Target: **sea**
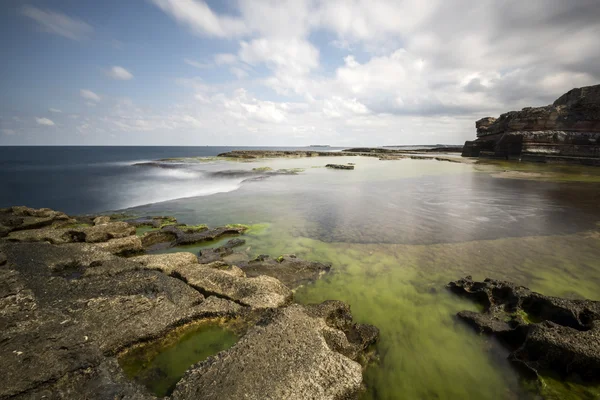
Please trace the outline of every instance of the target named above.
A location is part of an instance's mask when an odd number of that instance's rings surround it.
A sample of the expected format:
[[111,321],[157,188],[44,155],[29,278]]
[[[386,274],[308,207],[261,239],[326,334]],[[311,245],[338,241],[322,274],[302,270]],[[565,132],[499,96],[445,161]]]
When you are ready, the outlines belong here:
[[[371,157],[322,157],[246,160],[234,160],[215,156],[236,149],[305,150],[309,148],[187,147],[0,147],[0,207],[15,205],[51,208],[73,214],[122,213],[133,216],[174,215],[181,223],[217,226],[234,223],[251,225],[243,251],[248,256],[294,254],[301,258],[332,263],[332,273],[295,291],[296,302],[313,303],[335,298],[348,303],[357,322],[373,324],[381,329],[377,363],[365,369],[365,399],[529,399],[542,393],[547,398],[599,398],[600,389],[571,382],[561,383],[548,376],[542,388],[524,380],[506,360],[507,352],[462,324],[454,317],[459,310],[477,310],[477,306],[444,290],[448,282],[468,275],[508,280],[548,295],[600,300],[600,168],[563,166],[494,161],[463,163],[429,160],[381,160]],[[329,163],[355,163],[355,170],[335,170],[323,167]],[[200,245],[170,250],[198,252]],[[342,148],[312,148],[335,152]]]

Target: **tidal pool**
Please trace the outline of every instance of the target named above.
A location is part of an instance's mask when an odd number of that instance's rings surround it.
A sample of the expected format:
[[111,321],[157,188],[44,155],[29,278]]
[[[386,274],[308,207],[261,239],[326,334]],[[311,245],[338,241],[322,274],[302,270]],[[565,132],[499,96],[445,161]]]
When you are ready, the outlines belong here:
[[[453,316],[462,309],[476,310],[476,305],[448,293],[444,288],[445,283],[467,275],[480,279],[487,277],[512,281],[548,295],[600,300],[600,184],[591,179],[564,179],[569,169],[560,168],[561,180],[503,179],[492,175],[509,168],[506,164],[486,166],[415,160],[387,161],[358,157],[270,160],[243,164],[243,168],[305,168],[304,172],[294,176],[276,176],[266,180],[244,183],[240,189],[232,192],[160,203],[130,210],[139,214],[172,215],[187,224],[205,223],[214,226],[231,223],[260,224],[245,235],[246,245],[239,249],[251,257],[261,254],[279,255],[292,253],[304,258],[333,263],[333,271],[314,284],[297,289],[295,298],[303,304],[338,298],[350,304],[356,321],[376,325],[382,331],[378,346],[379,362],[365,370],[366,399],[529,399],[542,392],[547,398],[599,398],[598,388],[556,381],[547,376],[542,387],[522,380],[506,360],[506,354],[501,348],[457,321]],[[356,162],[355,171],[343,171],[315,168],[330,163]],[[221,163],[219,169],[240,169],[240,164]],[[597,173],[575,168],[576,173],[591,177]],[[202,246],[170,250],[195,252]],[[535,165],[517,166],[534,172]],[[541,166],[546,178],[551,167]]]
[[119,363],[127,376],[143,384],[156,396],[162,397],[170,394],[187,369],[194,364],[233,346],[237,340],[237,336],[230,330],[226,329],[217,321],[194,323],[176,329],[161,339],[137,346],[127,351],[119,357]]

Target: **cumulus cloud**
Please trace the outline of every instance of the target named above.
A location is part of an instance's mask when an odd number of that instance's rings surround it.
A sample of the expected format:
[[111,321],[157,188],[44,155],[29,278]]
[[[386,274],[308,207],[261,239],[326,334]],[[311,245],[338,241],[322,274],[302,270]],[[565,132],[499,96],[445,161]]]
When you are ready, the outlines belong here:
[[[82,97],[87,100],[89,100],[93,102],[99,102],[101,99],[101,97],[92,91],[85,89],[81,89],[80,92],[81,97]],[[90,104],[94,105],[96,104],[92,103]]]
[[79,19],[70,17],[60,12],[45,10],[33,6],[27,5],[21,8],[22,14],[36,21],[38,25],[43,31],[62,36],[73,40],[80,41],[90,36],[94,30],[89,24]]
[[[444,1],[439,0],[237,0],[223,11],[201,0],[149,0],[177,23],[204,40],[213,40],[222,53],[190,54],[184,63],[199,69],[203,79],[181,79],[177,82],[189,91],[190,100],[159,111],[121,106],[104,120],[89,121],[85,124],[104,124],[111,129],[136,132],[155,131],[184,132],[195,138],[218,138],[232,144],[301,144],[321,142],[340,144],[457,143],[473,137],[475,119],[523,107],[548,104],[570,88],[600,83],[600,10],[597,0],[487,0],[476,4],[469,0]],[[208,68],[223,68],[231,73],[212,82]],[[96,94],[86,95],[81,95],[93,104],[101,100]]]
[[39,125],[50,126],[54,126],[55,124],[53,121],[47,118],[40,118],[36,117],[35,119],[37,124]]
[[62,111],[58,109],[54,108],[49,108],[48,110],[49,112],[58,113],[62,113]]
[[133,75],[126,69],[122,67],[118,66],[113,66],[108,70],[106,74],[111,78],[117,80],[129,80],[133,78]]

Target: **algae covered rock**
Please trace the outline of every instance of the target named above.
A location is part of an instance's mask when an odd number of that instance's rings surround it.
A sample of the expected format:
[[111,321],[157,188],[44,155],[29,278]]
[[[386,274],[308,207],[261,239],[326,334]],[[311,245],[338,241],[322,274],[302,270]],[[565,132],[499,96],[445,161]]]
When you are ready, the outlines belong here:
[[473,281],[470,276],[450,283],[446,286],[453,292],[472,299],[484,306],[483,314],[466,311],[459,312],[457,316],[480,332],[495,336],[511,350],[510,360],[534,373],[553,373],[565,379],[575,376],[581,381],[600,382],[600,302],[588,300],[574,300],[548,296],[533,292],[526,288],[509,282],[487,279],[482,282]]

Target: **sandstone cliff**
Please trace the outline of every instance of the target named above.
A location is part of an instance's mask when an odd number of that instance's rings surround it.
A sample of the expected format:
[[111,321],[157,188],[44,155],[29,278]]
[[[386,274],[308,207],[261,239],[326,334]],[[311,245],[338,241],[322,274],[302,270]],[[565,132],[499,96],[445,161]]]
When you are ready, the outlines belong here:
[[600,85],[573,89],[559,98],[551,105],[533,108],[529,107],[519,111],[513,111],[503,114],[498,118],[486,117],[476,122],[477,140],[466,142],[462,152],[463,157],[483,157],[507,159],[517,159],[527,161],[572,163],[600,166]]

